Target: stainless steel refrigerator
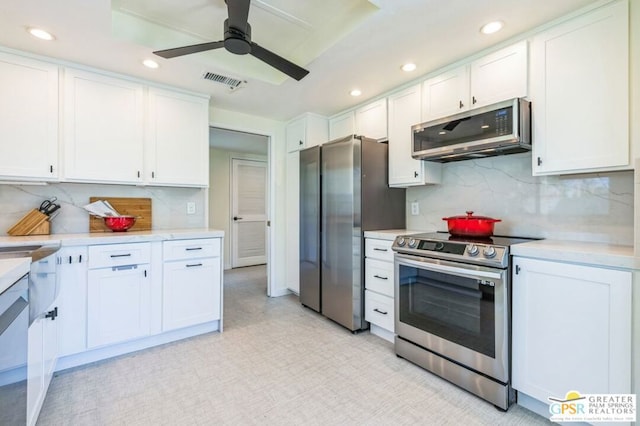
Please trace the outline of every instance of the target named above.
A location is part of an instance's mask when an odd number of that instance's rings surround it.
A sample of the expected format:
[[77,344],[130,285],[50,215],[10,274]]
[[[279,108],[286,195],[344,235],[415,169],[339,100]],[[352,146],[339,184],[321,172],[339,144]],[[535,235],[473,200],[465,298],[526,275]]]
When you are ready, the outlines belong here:
[[335,140],[318,147],[308,148],[300,152],[300,300],[302,304],[324,315],[352,331],[365,329],[369,326],[364,317],[364,230],[405,228],[405,189],[388,188],[388,145],[368,138],[358,136]]

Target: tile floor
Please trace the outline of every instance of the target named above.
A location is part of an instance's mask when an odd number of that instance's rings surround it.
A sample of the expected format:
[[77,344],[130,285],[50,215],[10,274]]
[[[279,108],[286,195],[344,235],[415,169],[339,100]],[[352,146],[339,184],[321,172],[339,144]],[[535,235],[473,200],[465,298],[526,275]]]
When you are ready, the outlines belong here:
[[260,266],[225,272],[225,332],[212,333],[57,373],[53,380],[39,419],[38,425],[363,425],[462,425],[531,425],[549,423],[544,419],[516,405],[504,414],[490,404],[395,356],[391,344],[366,332],[356,335],[300,305],[296,296],[267,298],[265,268]]

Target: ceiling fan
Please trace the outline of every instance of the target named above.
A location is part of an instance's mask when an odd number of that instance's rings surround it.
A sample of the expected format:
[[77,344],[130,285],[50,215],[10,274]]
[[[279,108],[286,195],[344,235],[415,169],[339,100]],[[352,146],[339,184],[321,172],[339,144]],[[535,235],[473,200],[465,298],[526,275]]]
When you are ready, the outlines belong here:
[[251,41],[251,27],[248,22],[250,0],[225,0],[228,10],[228,18],[224,22],[224,40],[156,51],[152,53],[167,59],[224,47],[229,52],[240,55],[249,54],[299,81],[310,72]]

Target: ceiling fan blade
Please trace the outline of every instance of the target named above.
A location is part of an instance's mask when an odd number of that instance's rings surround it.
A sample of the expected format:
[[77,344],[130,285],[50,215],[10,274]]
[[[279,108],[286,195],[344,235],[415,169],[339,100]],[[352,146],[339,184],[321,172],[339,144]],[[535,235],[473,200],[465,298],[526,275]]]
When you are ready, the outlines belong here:
[[200,52],[210,50],[216,49],[224,47],[224,41],[218,41],[214,42],[211,42],[187,46],[180,47],[157,51],[152,52],[157,55],[167,59],[176,57]]
[[228,26],[241,30],[243,32],[247,32],[248,17],[250,4],[250,0],[224,0],[227,4],[228,12]]
[[251,44],[251,50],[250,54],[298,81],[305,77],[309,72],[309,71],[287,60],[264,48],[253,42]]

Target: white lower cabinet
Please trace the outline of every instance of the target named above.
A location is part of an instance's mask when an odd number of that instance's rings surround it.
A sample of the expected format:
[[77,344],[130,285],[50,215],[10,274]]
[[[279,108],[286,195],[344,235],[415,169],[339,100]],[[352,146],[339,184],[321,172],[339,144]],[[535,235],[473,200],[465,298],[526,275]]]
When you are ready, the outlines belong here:
[[513,386],[519,393],[519,403],[523,394],[547,405],[549,397],[563,398],[571,389],[583,394],[631,393],[631,291],[632,275],[630,271],[616,270],[551,261],[514,257],[512,326],[513,342],[512,356]]
[[125,341],[150,335],[151,324],[150,243],[137,243],[135,244],[121,244],[89,246],[89,262],[87,300],[87,347],[92,348]]
[[55,300],[45,314],[41,315],[30,325],[28,330],[27,389],[27,424],[31,425],[35,425],[42,406],[55,369],[58,356],[58,321],[55,321],[55,315],[49,315],[56,311],[57,305]]
[[365,238],[365,318],[370,324],[371,333],[393,342],[394,332],[394,273],[393,252],[391,248],[393,240],[388,240],[372,238]]
[[162,330],[167,331],[221,319],[221,254],[220,239],[199,239],[197,240],[164,241],[163,250],[164,259],[163,274]]
[[87,350],[87,246],[62,248],[58,253],[58,304],[59,308],[58,327],[58,346],[60,358]]

